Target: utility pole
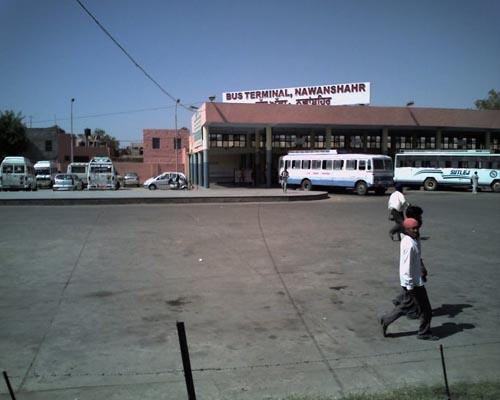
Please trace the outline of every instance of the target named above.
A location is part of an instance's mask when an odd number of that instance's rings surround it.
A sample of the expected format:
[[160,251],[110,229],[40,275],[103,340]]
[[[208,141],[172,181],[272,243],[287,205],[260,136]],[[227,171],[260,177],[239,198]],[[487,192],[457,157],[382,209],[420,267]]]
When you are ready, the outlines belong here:
[[73,97],[71,100],[71,119],[70,117],[71,126],[70,131],[71,129],[70,135],[71,135],[70,154],[70,162],[73,163],[74,156],[73,151],[74,142],[73,137],[73,104],[75,100]]
[[177,99],[175,105],[175,140],[174,140],[176,159],[176,172],[178,173],[178,156],[179,138],[178,132],[177,117],[177,112],[178,104],[180,103],[180,99]]

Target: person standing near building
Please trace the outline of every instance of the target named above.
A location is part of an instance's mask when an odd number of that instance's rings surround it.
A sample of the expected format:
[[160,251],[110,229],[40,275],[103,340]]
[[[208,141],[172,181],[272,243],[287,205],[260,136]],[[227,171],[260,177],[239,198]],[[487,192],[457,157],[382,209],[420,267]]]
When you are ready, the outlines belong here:
[[424,280],[421,267],[420,247],[418,243],[419,228],[419,224],[417,220],[413,218],[406,218],[403,223],[405,231],[400,246],[400,282],[401,286],[408,294],[407,298],[412,300],[398,305],[389,313],[381,317],[380,322],[383,335],[386,338],[389,325],[406,313],[406,309],[414,302],[417,306],[420,314],[420,323],[417,338],[423,340],[438,340],[439,338],[433,335],[431,329],[432,310],[424,284]]
[[472,188],[472,192],[473,194],[477,194],[478,185],[479,179],[477,172],[478,171],[475,171],[471,178]]
[[283,191],[283,192],[287,192],[287,183],[289,176],[289,172],[288,172],[286,164],[281,174],[281,183]]
[[401,184],[397,184],[394,191],[389,198],[388,205],[391,220],[393,220],[395,224],[389,232],[390,239],[394,241],[394,235],[397,234],[399,240],[401,240],[400,235],[403,231],[402,225],[404,218],[404,210],[408,204],[403,193],[403,188]]

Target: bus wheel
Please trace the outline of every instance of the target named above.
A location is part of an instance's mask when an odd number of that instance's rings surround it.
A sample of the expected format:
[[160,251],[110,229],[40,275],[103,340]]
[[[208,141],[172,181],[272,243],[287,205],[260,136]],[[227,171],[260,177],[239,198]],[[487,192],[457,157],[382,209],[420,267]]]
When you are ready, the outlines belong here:
[[500,181],[496,181],[492,183],[491,187],[494,192],[500,192]]
[[429,178],[424,181],[424,189],[427,191],[435,191],[437,187],[437,183],[435,179],[433,178]]
[[157,189],[156,185],[152,184],[151,184],[148,186],[149,190],[155,190]]
[[310,180],[306,179],[304,179],[301,184],[301,189],[306,191],[310,191],[312,188],[312,184]]
[[360,195],[366,195],[368,188],[367,189],[367,185],[364,181],[360,181],[356,183],[355,189],[357,194]]

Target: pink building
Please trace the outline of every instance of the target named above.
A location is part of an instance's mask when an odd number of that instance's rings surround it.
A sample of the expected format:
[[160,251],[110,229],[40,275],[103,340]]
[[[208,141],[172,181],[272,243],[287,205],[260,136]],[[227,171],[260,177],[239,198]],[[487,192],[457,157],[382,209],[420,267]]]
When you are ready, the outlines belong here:
[[136,172],[139,176],[141,183],[147,179],[168,171],[178,171],[187,175],[187,150],[190,132],[187,128],[182,128],[178,130],[179,146],[177,152],[174,144],[176,136],[176,129],[143,129],[143,162],[114,162],[115,166],[119,174],[123,175],[127,172]]

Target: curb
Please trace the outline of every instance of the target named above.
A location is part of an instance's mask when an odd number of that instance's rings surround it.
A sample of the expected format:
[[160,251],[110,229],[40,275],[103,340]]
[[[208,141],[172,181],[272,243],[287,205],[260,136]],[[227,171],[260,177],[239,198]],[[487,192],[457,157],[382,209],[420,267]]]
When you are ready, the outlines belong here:
[[112,205],[116,204],[120,205],[129,204],[186,204],[227,203],[269,202],[285,202],[310,201],[328,199],[329,197],[328,192],[320,192],[309,195],[293,196],[280,195],[274,196],[218,196],[196,197],[153,197],[149,198],[145,197],[107,198],[84,198],[72,199],[68,198],[60,199],[0,199],[0,206],[56,206],[79,205]]

